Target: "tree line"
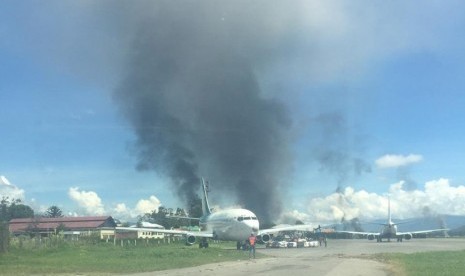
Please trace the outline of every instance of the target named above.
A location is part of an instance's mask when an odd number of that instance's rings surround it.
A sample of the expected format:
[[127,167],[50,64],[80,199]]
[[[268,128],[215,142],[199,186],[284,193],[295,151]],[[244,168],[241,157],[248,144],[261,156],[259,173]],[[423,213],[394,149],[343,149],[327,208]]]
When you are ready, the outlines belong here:
[[[11,199],[7,197],[3,197],[0,201],[0,253],[7,251],[9,237],[8,224],[11,219],[43,217],[54,218],[63,217],[63,212],[58,206],[52,205],[43,213],[39,214],[35,214],[34,210],[29,206],[25,204],[19,199]],[[188,218],[200,218],[202,215],[202,204],[200,199],[196,201],[193,201],[187,209],[179,208],[174,209],[161,206],[157,209],[138,217],[138,225],[145,221],[158,224],[164,226],[166,229],[177,228],[184,226],[198,226],[198,220]]]
[[[4,222],[8,222],[12,219],[23,218],[32,218],[36,216],[35,212],[31,207],[27,205],[22,203],[21,199],[10,199],[7,197],[3,197],[0,202],[0,221]],[[59,217],[63,217],[62,210],[58,206],[52,205],[42,214],[38,215],[41,217],[48,217],[52,218]]]
[[179,207],[175,209],[162,206],[159,207],[158,210],[154,210],[150,213],[146,213],[138,217],[138,226],[141,226],[142,222],[144,221],[161,225],[167,229],[178,228],[185,226],[198,226],[198,220],[202,215],[202,204],[200,199],[192,202],[188,207],[187,211],[184,209]]
[[[25,204],[24,205],[20,199],[11,199],[7,197],[3,197],[0,201],[0,253],[7,251],[9,242],[9,228],[8,224],[11,219],[26,218],[34,218],[35,216],[34,210],[29,206]],[[62,212],[60,208],[56,206],[51,206],[40,216],[45,217],[63,217]]]

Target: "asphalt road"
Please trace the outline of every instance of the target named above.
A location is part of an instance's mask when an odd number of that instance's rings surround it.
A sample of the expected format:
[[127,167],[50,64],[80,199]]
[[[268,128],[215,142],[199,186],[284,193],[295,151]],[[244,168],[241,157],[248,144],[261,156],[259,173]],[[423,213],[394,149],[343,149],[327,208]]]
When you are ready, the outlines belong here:
[[223,275],[227,276],[234,275],[287,275],[291,276],[308,275],[342,275],[346,276],[361,275],[379,276],[384,275],[395,275],[393,268],[388,265],[369,258],[371,254],[392,252],[407,253],[434,251],[465,250],[465,239],[414,239],[400,243],[394,242],[377,243],[373,241],[363,240],[328,240],[328,247],[304,248],[288,248],[274,249],[258,248],[257,251],[270,257],[253,260],[220,263],[204,265],[196,267],[146,273],[132,274],[138,276],[161,275],[173,276],[194,274],[201,275]]

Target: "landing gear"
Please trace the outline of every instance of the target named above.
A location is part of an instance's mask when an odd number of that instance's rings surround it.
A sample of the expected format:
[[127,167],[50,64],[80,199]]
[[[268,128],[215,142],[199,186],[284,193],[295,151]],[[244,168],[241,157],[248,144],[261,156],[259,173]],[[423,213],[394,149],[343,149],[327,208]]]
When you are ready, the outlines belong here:
[[209,245],[207,241],[207,238],[202,238],[200,242],[199,243],[199,248],[208,248]]
[[397,238],[397,242],[402,242],[403,241],[402,237],[398,237],[400,238]]

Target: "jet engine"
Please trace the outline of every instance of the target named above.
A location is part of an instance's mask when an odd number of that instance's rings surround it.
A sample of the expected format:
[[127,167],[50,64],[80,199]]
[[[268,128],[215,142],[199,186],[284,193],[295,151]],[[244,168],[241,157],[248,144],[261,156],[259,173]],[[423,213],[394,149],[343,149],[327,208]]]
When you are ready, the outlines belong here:
[[260,241],[265,243],[271,240],[271,238],[270,234],[265,234],[261,235],[257,237]]
[[404,235],[404,239],[409,240],[412,238],[412,234],[411,233],[407,233],[405,234]]
[[196,239],[196,237],[192,235],[186,235],[186,245],[193,245],[195,243]]
[[375,235],[368,235],[367,238],[368,236],[368,240],[374,240],[375,239]]

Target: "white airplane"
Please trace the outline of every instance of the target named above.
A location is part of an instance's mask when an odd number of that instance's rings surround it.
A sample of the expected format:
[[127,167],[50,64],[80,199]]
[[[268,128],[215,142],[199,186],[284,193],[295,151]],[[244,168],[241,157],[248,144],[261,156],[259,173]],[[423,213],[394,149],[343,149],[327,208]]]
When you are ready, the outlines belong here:
[[271,234],[283,231],[301,230],[302,231],[314,231],[310,225],[296,225],[277,227],[261,230],[259,228],[259,221],[256,216],[252,211],[245,209],[228,209],[215,212],[212,212],[208,201],[207,188],[204,180],[202,177],[202,187],[203,191],[202,198],[202,209],[203,215],[199,220],[201,231],[167,230],[140,228],[116,227],[116,230],[135,231],[150,231],[169,234],[179,234],[185,236],[187,244],[191,245],[195,243],[197,238],[201,238],[199,244],[199,248],[208,247],[208,243],[207,238],[211,238],[216,240],[233,241],[237,241],[237,249],[239,249],[252,233],[258,237],[261,241],[266,242],[271,239]]
[[402,239],[409,240],[412,238],[414,234],[424,234],[428,233],[444,231],[448,231],[450,229],[437,229],[417,231],[407,232],[399,232],[397,228],[398,223],[394,223],[391,218],[390,203],[390,198],[388,198],[388,218],[387,223],[382,223],[383,227],[379,233],[369,232],[344,231],[334,231],[340,233],[345,233],[365,235],[367,236],[368,240],[373,240],[376,238],[377,242],[382,242],[383,238],[388,240],[389,243],[391,239],[397,239],[397,242],[401,242],[404,240]]

